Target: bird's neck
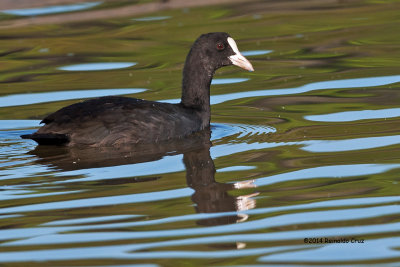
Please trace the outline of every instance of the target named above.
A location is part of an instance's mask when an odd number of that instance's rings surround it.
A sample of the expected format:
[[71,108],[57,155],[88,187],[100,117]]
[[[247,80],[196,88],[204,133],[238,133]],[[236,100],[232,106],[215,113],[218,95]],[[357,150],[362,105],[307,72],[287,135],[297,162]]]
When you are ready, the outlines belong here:
[[210,86],[215,70],[208,65],[200,59],[191,53],[189,53],[188,57],[187,57],[183,71],[182,92],[181,104],[185,107],[194,109],[200,112],[203,120],[203,125],[209,125],[211,113],[210,108]]

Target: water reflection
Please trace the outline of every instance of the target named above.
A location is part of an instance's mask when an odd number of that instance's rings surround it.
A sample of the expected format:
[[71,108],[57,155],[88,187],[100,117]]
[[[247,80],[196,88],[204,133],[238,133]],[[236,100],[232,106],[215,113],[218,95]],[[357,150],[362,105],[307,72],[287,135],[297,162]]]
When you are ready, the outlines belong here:
[[385,85],[400,82],[400,75],[396,75],[394,76],[370,77],[353,79],[337,80],[328,81],[312,83],[304,85],[299,87],[293,88],[277,89],[273,89],[254,91],[250,91],[211,96],[211,104],[219,104],[227,101],[245,98],[265,96],[287,95],[303,93],[315,90],[330,89],[358,88],[363,87],[369,87]]
[[252,136],[259,136],[277,132],[275,131],[277,130],[273,127],[265,125],[256,125],[244,124],[222,123],[212,123],[211,125],[212,131],[212,135],[211,139],[216,141],[223,138],[228,136],[232,136],[236,135],[236,138],[242,138],[246,137],[248,138]]
[[138,63],[135,62],[99,62],[95,63],[87,63],[71,65],[61,67],[57,68],[60,70],[69,71],[93,71],[106,70],[110,70],[126,68],[133,66],[134,66]]
[[115,221],[133,218],[140,217],[143,215],[138,215],[128,214],[126,215],[116,215],[104,216],[96,217],[84,218],[74,219],[60,220],[48,222],[42,225],[52,226],[63,225],[88,224],[89,223],[100,222]]
[[307,151],[316,153],[323,152],[332,152],[351,151],[368,149],[389,146],[393,145],[400,144],[400,135],[395,135],[393,136],[367,137],[363,138],[358,138],[342,140],[313,140],[301,142],[304,146],[300,149]]
[[305,116],[304,118],[311,121],[330,122],[348,122],[361,120],[374,119],[382,119],[400,117],[400,108],[389,108],[391,109],[370,110],[348,111],[328,114],[314,115]]
[[[203,148],[185,153],[183,158],[186,169],[186,177],[188,186],[194,189],[194,193],[191,199],[196,204],[195,208],[197,213],[215,213],[222,212],[243,211],[255,208],[255,200],[251,198],[257,195],[257,193],[243,196],[232,196],[227,192],[239,188],[255,188],[253,181],[245,181],[232,184],[219,183],[215,181],[215,167],[210,155],[209,148],[205,147]],[[249,215],[232,213],[232,214],[219,217],[202,219],[198,221],[199,225],[209,226],[235,223],[247,220],[248,216]]]
[[8,95],[0,97],[0,107],[6,107],[26,105],[41,103],[67,100],[107,96],[110,95],[120,95],[133,94],[145,91],[147,89],[139,88],[127,88],[121,89],[116,88],[112,89],[103,89],[81,90],[68,91],[50,92],[23,94]]
[[[394,258],[394,259],[399,257],[399,252],[397,248],[400,246],[400,237],[393,237],[381,238],[377,240],[366,240],[361,237],[346,237],[350,240],[352,238],[365,241],[363,243],[353,242],[355,243],[349,242],[349,244],[334,244],[314,246],[307,250],[287,252],[280,253],[276,255],[271,255],[260,257],[259,261],[268,263],[291,262],[337,262],[337,255],[341,254],[340,261],[345,262],[368,261],[368,260],[377,262],[377,259],[382,260]],[[382,266],[393,266],[392,264]],[[346,250],[342,249],[345,245]],[[379,255],[377,258],[377,250]],[[355,266],[353,263],[351,266]],[[368,245],[365,244],[367,241]]]
[[286,181],[299,180],[303,180],[317,178],[330,178],[337,179],[337,178],[367,175],[377,174],[386,172],[390,170],[400,168],[400,164],[350,164],[347,165],[324,166],[306,169],[285,173],[270,176],[262,178],[256,179],[257,186],[261,186],[270,185],[276,183],[281,183]]
[[[53,210],[78,209],[79,208],[91,208],[103,206],[126,204],[141,203],[166,200],[190,196],[193,190],[186,188],[180,189],[159,191],[148,193],[129,194],[104,197],[97,197],[82,199],[61,201],[57,202],[52,202],[40,204],[33,204],[17,206],[17,207],[2,208],[1,213],[4,214],[26,212],[46,211]],[[138,182],[136,180],[132,179],[132,183]],[[27,232],[21,231],[22,236]],[[9,239],[5,235],[3,238]],[[32,233],[28,234],[32,236]]]
[[[234,100],[245,98],[269,96],[290,95],[295,94],[299,94],[316,90],[338,89],[353,88],[371,87],[378,86],[387,85],[395,83],[400,82],[400,75],[395,75],[391,76],[370,77],[351,79],[337,80],[318,82],[306,84],[302,86],[292,88],[272,89],[253,91],[249,91],[216,95],[210,95],[210,102],[212,105],[219,104],[229,101]],[[159,102],[178,103],[180,99],[171,99],[169,100],[163,100]]]
[[245,56],[256,56],[268,54],[273,52],[273,50],[252,50],[248,51],[244,51],[241,53]]
[[249,80],[249,78],[214,78],[211,83],[212,84],[214,85],[225,84],[239,83],[244,82]]
[[0,131],[8,130],[10,129],[29,128],[38,127],[40,123],[40,120],[0,120]]
[[149,17],[135,18],[131,20],[143,22],[150,21],[156,21],[165,20],[171,18],[171,16],[151,16]]
[[101,4],[103,2],[101,1],[99,2],[81,3],[69,5],[48,6],[36,8],[18,9],[3,10],[2,13],[13,15],[22,16],[35,16],[52,14],[78,11],[92,8]]
[[[173,142],[154,144],[138,144],[117,149],[113,148],[77,148],[46,146],[38,146],[28,154],[37,156],[36,164],[56,168],[62,176],[73,177],[79,175],[90,176],[76,179],[70,179],[63,181],[53,181],[52,185],[68,183],[91,181],[97,180],[99,185],[115,184],[117,179],[124,177],[134,177],[148,175],[153,176],[136,179],[131,179],[131,183],[151,181],[160,177],[154,177],[155,172],[152,167],[157,160],[157,167],[160,161],[173,157],[175,163],[181,159],[180,155],[183,154],[183,160],[188,188],[185,188],[148,193],[115,196],[37,204],[2,209],[2,213],[22,212],[32,210],[45,210],[121,204],[122,203],[136,203],[169,199],[192,195],[192,199],[197,213],[221,213],[217,216],[207,217],[198,220],[199,225],[216,225],[227,224],[245,221],[249,216],[236,212],[245,211],[256,207],[253,197],[259,193],[237,196],[230,195],[228,191],[255,187],[254,181],[242,181],[229,184],[215,182],[215,166],[210,154],[211,139],[211,130],[205,130],[184,139],[179,139]],[[121,174],[121,168],[127,169],[127,175]],[[116,179],[111,179],[110,173],[116,173]],[[177,167],[171,161],[167,165]],[[136,168],[141,164],[145,164],[144,168]],[[139,170],[143,169],[149,173],[144,173]],[[166,173],[166,169],[162,169],[162,173]]]

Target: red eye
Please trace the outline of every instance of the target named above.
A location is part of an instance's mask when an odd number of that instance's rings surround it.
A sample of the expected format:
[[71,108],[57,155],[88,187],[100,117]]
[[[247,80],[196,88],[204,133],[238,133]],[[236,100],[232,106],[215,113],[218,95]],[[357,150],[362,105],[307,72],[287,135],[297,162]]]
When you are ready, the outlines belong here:
[[216,46],[218,50],[223,50],[225,47],[223,43],[217,43],[217,46]]

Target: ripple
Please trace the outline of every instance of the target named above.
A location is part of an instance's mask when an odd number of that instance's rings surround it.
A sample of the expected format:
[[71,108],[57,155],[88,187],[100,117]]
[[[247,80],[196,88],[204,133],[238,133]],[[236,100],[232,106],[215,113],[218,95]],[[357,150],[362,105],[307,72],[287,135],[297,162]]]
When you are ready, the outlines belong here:
[[[59,209],[66,209],[87,207],[94,206],[99,206],[114,205],[128,203],[139,203],[177,198],[190,196],[194,191],[189,188],[183,188],[174,190],[158,191],[154,192],[103,197],[88,198],[47,203],[27,205],[1,209],[1,214],[5,214],[21,212],[36,211]],[[400,164],[355,164],[351,165],[345,165],[325,166],[306,169],[269,176],[262,178],[255,179],[256,186],[262,186],[289,181],[319,178],[337,178],[376,174],[385,172],[393,169],[400,168]],[[108,168],[99,168],[98,173],[103,173],[108,177],[112,172],[104,170]],[[64,174],[76,175],[78,173],[64,172]],[[99,177],[91,177],[90,181],[100,179]],[[124,177],[119,174],[117,170],[117,177]],[[135,173],[135,170],[131,170],[129,174]],[[76,179],[77,180],[87,180],[87,178]],[[130,167],[135,165],[123,165]]]
[[35,16],[52,14],[78,11],[87,9],[92,8],[101,4],[103,2],[101,1],[97,2],[92,2],[75,4],[69,5],[65,5],[49,6],[37,8],[19,9],[4,10],[0,12],[7,14],[21,16]]
[[20,129],[29,128],[38,127],[40,123],[40,120],[0,120],[0,132],[1,130]]
[[20,199],[24,199],[29,198],[29,199],[34,198],[46,197],[51,196],[61,195],[72,194],[80,192],[82,192],[81,190],[71,191],[61,192],[41,193],[35,193],[34,191],[30,190],[9,190],[11,189],[4,190],[5,188],[4,189],[0,191],[0,200],[3,201],[5,200],[8,201]]
[[299,87],[278,89],[270,89],[266,90],[250,91],[234,93],[218,95],[211,95],[211,104],[219,104],[228,101],[239,99],[252,97],[269,96],[287,95],[298,94],[316,90],[333,89],[356,88],[370,87],[386,85],[394,83],[400,82],[400,75],[393,75],[395,76],[390,76],[372,77],[349,79],[318,82],[307,84]]
[[[344,208],[357,206],[374,205],[379,205],[400,202],[400,197],[396,196],[390,196],[388,197],[370,197],[349,199],[329,200],[303,204],[299,204],[262,208],[257,208],[245,211],[248,214],[267,214],[287,211],[296,212],[300,210],[306,210],[326,208],[335,208],[339,207]],[[70,231],[76,231],[98,229],[108,229],[126,227],[138,227],[154,225],[175,223],[179,222],[188,221],[225,216],[236,214],[236,212],[217,212],[215,213],[204,213],[173,216],[157,219],[152,219],[141,221],[111,223],[92,225],[88,226],[84,225],[76,226],[67,226],[63,228],[63,232]],[[69,221],[74,222],[81,219],[73,219],[69,220],[61,220],[42,224],[43,226],[62,225]],[[138,217],[143,215],[126,215],[129,216]],[[82,221],[87,219],[91,222],[90,218],[83,218]],[[104,216],[114,218],[120,215],[116,216]],[[6,217],[14,215],[3,215]]]
[[111,95],[122,95],[139,93],[148,90],[141,88],[125,88],[123,89],[102,89],[80,90],[53,92],[38,93],[9,95],[0,97],[0,107],[5,107],[27,105],[41,103],[60,101],[74,99],[78,99],[96,97],[106,96]]
[[12,218],[20,217],[23,215],[15,214],[13,215],[0,215],[0,221],[1,219]]
[[[236,224],[213,226],[202,228],[193,228],[162,230],[121,232],[72,233],[57,234],[58,232],[79,231],[86,230],[114,228],[109,225],[99,225],[87,226],[53,227],[43,227],[27,228],[17,231],[14,229],[7,229],[2,231],[1,240],[28,238],[28,239],[7,242],[6,245],[35,245],[92,242],[131,239],[170,237],[219,234],[219,237],[204,237],[204,241],[209,240],[209,242],[217,243],[214,238],[221,240],[221,234],[249,231],[253,231],[259,229],[264,229],[311,223],[315,223],[315,218],[319,218],[318,223],[344,221],[364,219],[399,214],[400,208],[396,204],[373,207],[368,207],[315,211],[295,212],[297,213],[269,216],[263,218]],[[279,239],[279,233],[266,234],[266,236],[261,237],[259,232],[258,234],[250,235],[248,241],[262,241]],[[158,247],[158,243],[162,243],[163,247],[168,245],[160,241],[135,245],[129,250],[142,250],[146,248]],[[375,233],[380,231],[378,226],[370,226],[376,229]],[[180,240],[168,241],[174,243],[183,242]],[[385,230],[391,232],[395,232],[393,228]],[[248,236],[243,234],[242,237]],[[396,223],[398,227],[400,224]]]
[[[288,142],[272,142],[236,143],[228,143],[219,145],[211,148],[213,158],[239,153],[252,150],[268,149],[283,146],[300,146],[300,149],[306,151],[315,153],[330,152],[352,151],[376,148],[400,144],[400,135],[395,135],[393,136],[369,137],[349,139],[339,140],[312,140]],[[225,125],[219,124],[218,127],[213,128],[212,137],[212,141],[216,140],[239,133],[241,137],[246,136],[245,132],[241,132],[240,128],[245,126],[232,127],[229,125]],[[264,134],[258,129],[253,133],[249,131],[250,136],[253,134]],[[267,127],[265,132],[265,134],[269,133]],[[276,132],[273,127],[271,133]]]
[[89,181],[94,181],[106,179],[121,178],[128,177],[132,177],[132,172],[137,176],[141,176],[170,173],[177,172],[185,170],[185,167],[182,161],[183,155],[179,154],[180,155],[167,156],[155,161],[144,162],[140,163],[121,165],[109,167],[105,167],[99,168],[97,167],[79,170],[60,172],[54,175],[57,176],[66,176],[70,177],[83,175],[86,177],[82,178],[71,179],[55,182],[55,184],[76,182]]
[[[301,246],[287,246],[253,249],[230,250],[218,251],[167,251],[145,252],[132,252],[130,251],[144,246],[132,245],[115,245],[113,246],[102,246],[75,248],[57,249],[46,249],[46,253],[41,253],[42,251],[36,250],[20,252],[0,252],[0,262],[16,262],[39,261],[65,260],[104,259],[114,258],[115,259],[129,259],[133,260],[144,259],[150,259],[152,260],[160,258],[170,259],[173,258],[179,259],[186,258],[190,259],[197,258],[201,259],[208,258],[225,258],[240,257],[263,254],[269,254],[275,252],[285,252],[290,250],[294,250]],[[153,267],[158,265],[153,265],[141,264],[140,266],[148,267],[149,266]]]
[[214,159],[225,156],[252,150],[257,150],[276,147],[281,146],[287,145],[291,145],[292,144],[284,143],[260,143],[258,142],[250,143],[240,142],[242,143],[237,143],[219,144],[221,145],[211,147],[210,150],[212,158]]
[[385,172],[394,169],[400,168],[400,164],[349,164],[351,165],[346,165],[324,166],[312,168],[304,169],[296,171],[285,173],[269,176],[262,178],[255,179],[255,184],[258,186],[263,186],[278,183],[296,180],[300,180],[318,178],[334,178],[351,177],[365,175],[371,175]]
[[51,226],[52,225],[65,225],[78,224],[97,223],[107,221],[123,220],[133,218],[141,217],[143,215],[134,215],[130,214],[128,215],[117,215],[103,216],[84,218],[63,220],[51,221],[44,224],[43,225]]
[[[282,262],[286,264],[289,262],[333,262],[348,261],[352,262],[357,261],[365,261],[369,260],[375,262],[384,259],[396,258],[400,257],[400,252],[396,248],[400,246],[400,237],[390,237],[388,238],[383,238],[375,240],[367,240],[362,244],[355,243],[345,244],[331,244],[323,246],[314,247],[310,247],[310,249],[298,251],[284,252],[279,254],[260,257],[259,260],[270,263],[277,262]],[[398,224],[395,228],[399,229]],[[386,266],[392,266],[391,264]]]
[[303,117],[306,119],[311,121],[330,122],[346,122],[362,120],[373,119],[382,119],[398,117],[400,116],[400,108],[392,108],[388,109],[370,110],[350,111],[340,112],[327,114],[315,115],[310,115]]
[[[45,174],[49,173],[49,167],[43,165],[35,164],[36,165],[20,166],[19,166],[7,169],[0,170],[0,181],[8,180],[13,179],[21,179],[23,177],[32,177],[41,174],[44,176],[46,176]],[[27,148],[25,152],[26,154],[29,150]],[[18,149],[19,147],[15,148]]]
[[[22,238],[30,238],[25,240],[7,242],[7,245],[36,244],[52,244],[103,241],[131,239],[142,238],[147,232],[149,237],[157,237],[157,234],[151,234],[152,230],[140,234],[123,232],[122,233],[116,232],[111,233],[105,232],[70,234],[64,233],[77,231],[125,228],[139,227],[152,225],[165,224],[176,222],[190,221],[208,218],[213,218],[238,214],[235,212],[220,212],[215,213],[192,214],[167,217],[165,218],[141,221],[110,223],[91,225],[67,226],[59,227],[57,223],[55,227],[47,224],[40,227],[30,228],[18,231],[13,229],[6,231],[0,236],[0,240],[6,240]],[[376,204],[386,204],[398,202],[400,197],[376,197],[332,200],[303,204],[262,208],[258,208],[246,211],[247,214],[261,214],[265,215],[285,211],[294,211],[295,213],[274,217],[273,216],[271,222],[267,220],[269,217],[260,221],[267,221],[269,227],[273,227],[286,225],[292,221],[295,223],[291,218],[297,214],[303,215],[301,221],[304,223],[308,214],[329,213],[329,211],[297,212],[300,210],[305,210],[338,207],[342,207],[342,209],[331,211],[339,215],[342,220],[349,214],[346,210],[350,207],[354,211],[361,211],[361,217],[387,214],[394,205],[387,205],[379,207],[364,207],[354,208],[354,206],[360,206]],[[261,238],[264,240],[273,240],[288,239],[299,236],[305,238],[300,233],[324,233],[323,229],[313,229],[311,230],[289,231],[286,235],[280,236],[281,232],[277,233],[270,233]],[[377,232],[393,231],[394,228],[390,227],[383,228],[374,225],[364,227],[369,229],[356,231],[361,228],[355,227],[356,233],[370,231],[373,229]],[[258,220],[253,223],[246,224],[250,229],[253,224],[259,225],[263,223]],[[167,231],[155,231],[166,236],[174,234]],[[328,235],[337,234],[334,230],[326,229]],[[213,237],[203,237],[211,242],[213,241]],[[333,221],[337,218],[333,216],[327,219]],[[190,235],[190,230],[185,233],[178,235]],[[233,232],[228,229],[224,229],[225,233]],[[287,218],[287,220],[279,220],[279,218]],[[342,229],[349,232],[350,228]],[[63,232],[62,236],[56,233]],[[170,230],[174,232],[179,232],[176,230]],[[255,237],[261,235],[256,233]],[[181,242],[179,240],[170,242]],[[119,217],[118,216],[107,216],[109,217]],[[247,227],[241,230],[246,231]],[[73,219],[65,221],[75,221]],[[224,228],[229,228],[232,226],[227,226]],[[141,215],[132,215],[136,217]],[[340,213],[343,209],[344,213]]]
[[[51,174],[56,177],[69,177],[70,179],[52,182],[55,184],[61,184],[77,182],[91,181],[95,181],[107,179],[114,179],[132,177],[132,172],[137,176],[142,176],[160,174],[177,172],[185,170],[185,167],[182,161],[183,155],[179,154],[180,155],[166,156],[158,160],[132,164],[119,165],[108,167],[104,167],[100,168],[96,167],[69,171],[62,171]],[[21,177],[28,177],[35,176],[39,174],[52,173],[51,167],[44,165],[37,164],[26,166],[13,168],[4,170],[0,170],[0,181],[2,180],[17,179]],[[71,178],[73,177],[83,177],[81,178]]]
[[219,172],[226,172],[241,171],[254,169],[257,167],[253,166],[231,166],[229,167],[221,168],[216,171]]
[[[125,177],[131,177],[133,172],[138,176],[154,175],[161,173],[170,173],[182,171],[186,168],[182,162],[182,154],[176,155],[166,156],[158,160],[133,164],[128,164],[109,167],[97,168],[88,168],[79,170],[59,172],[53,175],[58,177],[62,177],[66,176],[71,177],[82,177],[80,178],[73,178],[61,181],[54,181],[55,184],[64,183],[80,182],[89,181],[96,181],[106,179],[111,179]],[[237,135],[237,138],[248,137],[270,133],[277,131],[273,128],[268,126],[259,126],[240,124],[212,124],[212,140],[217,140],[228,136]],[[21,168],[16,168],[0,171],[1,180],[14,179],[19,177],[23,171],[23,176],[26,177],[34,176],[40,173],[45,173],[52,172],[48,167],[40,165],[32,165]],[[220,151],[231,151],[224,146],[217,145],[216,148],[221,147]],[[212,157],[223,156],[213,152]],[[32,121],[33,126],[38,126],[38,124],[33,125],[39,121]],[[14,138],[19,138],[18,135]],[[244,167],[249,169],[249,166]]]
[[135,18],[131,20],[133,20],[142,22],[151,21],[157,21],[169,19],[172,17],[170,16],[148,16],[150,17]]
[[305,146],[301,148],[303,150],[316,153],[321,152],[332,152],[351,151],[355,151],[374,148],[389,146],[391,145],[400,144],[400,135],[396,135],[392,136],[372,137],[359,138],[340,140],[316,140],[306,141],[302,142]]
[[250,51],[245,51],[241,52],[243,56],[255,56],[268,54],[273,52],[273,50],[248,50]]
[[212,123],[211,126],[212,131],[211,136],[211,140],[216,140],[221,139],[225,137],[234,135],[238,135],[237,138],[241,138],[246,136],[248,137],[256,135],[260,135],[272,133],[276,132],[276,129],[270,126],[262,125],[235,124],[225,123]]
[[137,203],[157,201],[178,198],[187,197],[193,194],[194,190],[190,188],[182,188],[180,189],[175,189],[162,191],[158,191],[147,193],[142,193],[122,195],[115,196],[99,197],[80,199],[69,200],[63,201],[34,204],[22,205],[14,207],[2,208],[0,214],[4,214],[24,212],[35,211],[40,211],[62,209],[68,209],[90,207],[95,207],[111,205],[116,205],[130,203]]
[[249,80],[249,78],[221,78],[217,79],[213,79],[211,83],[212,84],[214,85],[225,84],[239,83],[244,82]]
[[[400,82],[400,75],[395,75],[391,76],[372,77],[349,79],[318,82],[312,83],[297,87],[289,88],[276,89],[272,89],[252,91],[248,91],[210,96],[210,105],[220,104],[228,101],[246,98],[268,96],[273,96],[288,95],[299,94],[308,92],[316,90],[339,89],[352,88],[363,88],[370,87],[387,85],[395,83]],[[171,99],[167,100],[160,100],[160,102],[173,103],[179,103],[181,99]]]
[[[350,151],[363,150],[400,144],[400,135],[396,135],[392,136],[368,137],[339,140],[312,140],[288,142],[269,142],[250,144],[239,144],[241,143],[226,144],[222,145],[221,150],[225,149],[227,154],[243,152],[249,150],[270,148],[282,146],[287,146],[300,145],[302,150],[315,153]],[[215,141],[229,136],[238,135],[237,138],[249,137],[257,135],[267,134],[276,132],[275,128],[269,126],[220,123],[212,123],[211,126],[212,129],[211,140]],[[13,129],[38,127],[40,122],[39,120],[0,120],[0,130],[6,130]],[[8,138],[18,138],[19,135],[24,134],[21,132],[8,136]],[[220,150],[217,146],[213,148],[214,152]],[[216,153],[214,157],[223,155]],[[179,167],[176,171],[181,171]]]
[[95,63],[91,63],[77,64],[60,67],[58,68],[59,70],[70,71],[93,71],[106,70],[110,70],[126,68],[133,66],[137,64],[136,62],[99,62]]

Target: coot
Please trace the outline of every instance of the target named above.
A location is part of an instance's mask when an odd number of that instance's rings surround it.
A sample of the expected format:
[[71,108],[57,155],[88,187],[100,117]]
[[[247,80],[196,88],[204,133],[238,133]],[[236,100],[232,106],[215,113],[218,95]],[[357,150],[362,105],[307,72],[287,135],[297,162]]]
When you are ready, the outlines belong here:
[[204,129],[210,127],[210,86],[214,72],[221,67],[233,64],[249,71],[254,71],[251,63],[240,53],[234,40],[225,32],[202,34],[194,43],[186,59],[183,71],[182,92],[181,102],[177,104],[170,104],[125,97],[109,96],[91,99],[65,107],[45,117],[41,122],[45,124],[36,133],[21,136],[22,138],[35,140],[39,145],[96,146],[117,146],[136,143],[153,143],[183,137]]

